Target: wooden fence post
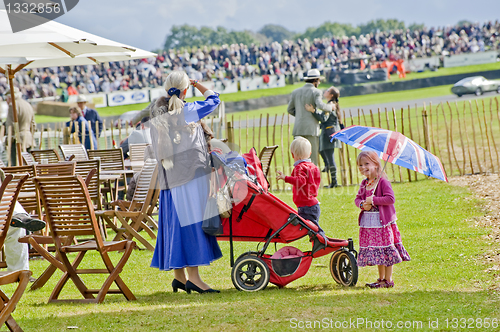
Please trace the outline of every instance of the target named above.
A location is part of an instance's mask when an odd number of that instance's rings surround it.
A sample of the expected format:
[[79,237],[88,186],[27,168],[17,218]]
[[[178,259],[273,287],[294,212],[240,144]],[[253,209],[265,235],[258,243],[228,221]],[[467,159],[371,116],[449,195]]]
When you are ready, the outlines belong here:
[[492,127],[493,121],[493,112],[492,105],[493,99],[490,99],[490,131],[492,139],[493,144],[495,151],[497,159],[497,164],[500,168],[500,163],[499,154],[497,149],[496,142],[494,138],[494,132]]
[[[273,128],[272,139],[272,144],[275,145],[276,145],[275,137],[277,120],[277,113],[275,116]],[[275,150],[275,154],[276,154],[273,159],[275,173],[276,175],[277,163],[277,153]],[[270,169],[269,174],[269,180],[272,184],[271,180],[274,180],[271,174],[271,165],[269,165]],[[279,183],[280,182],[276,181],[276,187],[278,191],[279,189]]]
[[[482,101],[483,115],[483,117],[485,129],[485,135],[487,139],[488,151],[490,159],[492,172],[494,173],[495,171],[495,169],[491,151],[490,138],[489,140],[488,130],[488,126],[486,118],[486,109],[484,103],[484,98]],[[477,102],[476,100],[476,104],[477,106]],[[483,149],[485,148],[483,145]]]
[[[448,101],[447,104],[450,111],[450,143],[455,162],[459,172],[460,177],[461,176],[464,174],[460,168],[456,154],[454,146],[455,145],[453,139],[453,115],[451,106]],[[446,121],[446,117],[444,114],[444,108],[443,110],[443,115],[445,119],[445,123]]]
[[430,144],[429,129],[428,125],[428,121],[427,116],[428,118],[426,107],[424,102],[424,107],[422,111],[423,127],[424,142],[426,150],[428,150],[429,152]]
[[[346,164],[346,156],[345,154],[347,150],[347,145],[343,144],[342,143],[340,150],[341,173],[341,175],[342,186],[347,186],[347,178],[346,171],[347,173]],[[343,110],[342,113],[343,116],[342,117],[345,124],[345,110]]]
[[474,174],[473,162],[471,153],[470,148],[470,144],[469,137],[467,129],[466,118],[466,103],[464,100],[463,107],[463,119],[464,131],[466,135],[467,145],[467,147],[469,158],[471,170],[471,173]]
[[[412,129],[411,116],[411,109],[409,104],[408,107],[408,115],[409,125],[410,135],[410,139],[414,141],[413,133]],[[417,172],[414,171],[414,178],[416,182],[417,180]]]
[[95,133],[97,144],[96,149],[99,149],[100,144],[99,143],[100,139],[99,126],[99,121],[96,121],[95,124]]
[[480,146],[482,147],[483,153],[483,159],[485,163],[484,168],[485,166],[484,172],[486,172],[488,168],[488,164],[486,152],[486,147],[484,142],[484,138],[481,120],[479,113],[479,107],[476,99],[475,98],[476,114],[478,120],[480,136],[481,137]]
[[[402,106],[401,111],[401,132],[404,136],[404,109]],[[410,169],[407,169],[408,179],[409,182],[411,182],[411,174]]]
[[448,123],[446,117],[443,105],[441,102],[441,108],[444,120],[446,131],[446,140],[449,164],[450,169],[449,172],[450,172],[449,175],[452,176],[453,174],[452,159],[451,161],[450,135],[448,127]]
[[478,151],[476,139],[476,135],[474,122],[474,118],[472,108],[472,104],[470,100],[469,101],[469,107],[471,118],[471,122],[473,133],[473,138],[475,153],[477,160],[478,165],[480,173],[484,173],[483,172],[479,156]]
[[228,143],[234,143],[234,135],[233,126],[232,122],[228,121],[227,123],[226,132],[227,140],[228,138]]

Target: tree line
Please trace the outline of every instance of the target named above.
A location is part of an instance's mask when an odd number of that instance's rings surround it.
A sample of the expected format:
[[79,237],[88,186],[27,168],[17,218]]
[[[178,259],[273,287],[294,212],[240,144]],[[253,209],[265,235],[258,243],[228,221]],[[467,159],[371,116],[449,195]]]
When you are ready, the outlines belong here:
[[326,22],[318,27],[311,27],[302,33],[298,33],[291,31],[280,25],[268,24],[261,28],[257,33],[249,30],[237,31],[229,31],[225,28],[221,26],[214,28],[204,26],[200,28],[186,24],[184,25],[174,25],[167,36],[164,45],[164,49],[174,49],[198,47],[217,45],[241,43],[246,45],[257,44],[276,41],[281,42],[286,39],[302,39],[306,38],[310,39],[328,37],[357,36],[378,31],[387,31],[399,29],[408,29],[413,30],[422,29],[424,25],[415,23],[408,26],[402,21],[395,19],[377,19],[355,26],[348,24],[333,22]]

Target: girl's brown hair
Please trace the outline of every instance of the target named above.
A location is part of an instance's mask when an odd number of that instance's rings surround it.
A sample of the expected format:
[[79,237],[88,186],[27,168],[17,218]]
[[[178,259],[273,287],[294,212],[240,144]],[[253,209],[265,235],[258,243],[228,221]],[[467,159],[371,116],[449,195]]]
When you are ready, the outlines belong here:
[[339,102],[340,92],[336,87],[332,86],[326,90],[332,95],[331,101],[335,104],[335,109],[339,123],[343,123],[342,120],[339,106]]
[[69,110],[70,113],[73,112],[77,114],[78,114],[79,117],[83,115],[82,110],[78,107],[71,107]]

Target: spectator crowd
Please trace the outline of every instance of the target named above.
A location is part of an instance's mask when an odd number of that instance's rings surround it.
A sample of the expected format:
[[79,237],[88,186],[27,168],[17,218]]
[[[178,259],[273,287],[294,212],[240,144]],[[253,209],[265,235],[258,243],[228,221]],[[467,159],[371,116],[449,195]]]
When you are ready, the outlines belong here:
[[[114,91],[158,87],[162,85],[163,80],[172,70],[184,69],[189,76],[200,81],[232,79],[277,74],[293,75],[300,79],[303,72],[315,68],[328,75],[327,71],[335,71],[345,68],[348,60],[363,59],[367,65],[386,60],[392,61],[433,56],[445,56],[464,53],[473,53],[500,49],[500,21],[477,23],[469,25],[415,30],[398,30],[386,32],[376,32],[360,36],[319,38],[313,40],[301,39],[255,45],[237,44],[179,50],[173,49],[160,52],[156,58],[107,63],[91,66],[58,67],[24,70],[16,75],[16,85],[20,87],[23,97],[27,99],[56,95],[56,88],[63,88],[69,95],[99,92],[108,93]],[[6,77],[0,74],[0,96],[3,97],[8,85]]]

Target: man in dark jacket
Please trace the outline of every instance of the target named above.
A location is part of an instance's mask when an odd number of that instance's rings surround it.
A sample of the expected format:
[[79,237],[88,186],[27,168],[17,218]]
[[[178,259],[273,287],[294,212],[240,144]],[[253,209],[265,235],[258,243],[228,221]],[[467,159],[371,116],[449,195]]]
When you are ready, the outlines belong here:
[[83,116],[91,125],[92,130],[96,133],[96,122],[98,122],[98,131],[96,134],[96,138],[101,136],[100,135],[103,127],[103,121],[96,110],[89,108],[86,106],[87,100],[85,96],[83,95],[79,95],[77,99],[77,103],[79,108],[82,110]]

